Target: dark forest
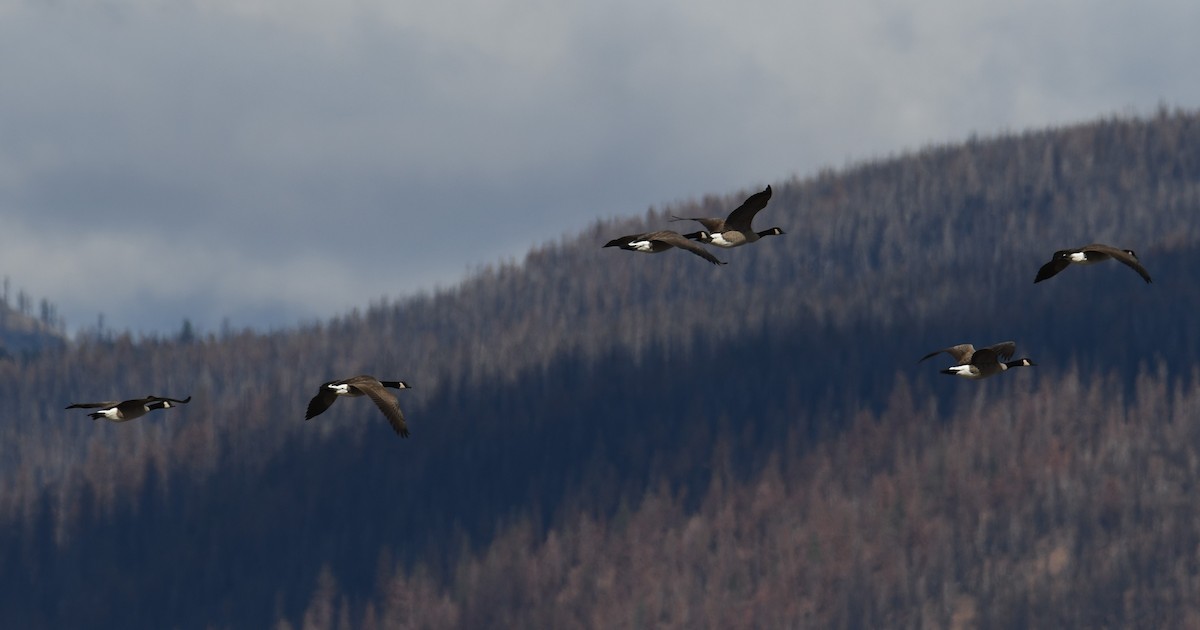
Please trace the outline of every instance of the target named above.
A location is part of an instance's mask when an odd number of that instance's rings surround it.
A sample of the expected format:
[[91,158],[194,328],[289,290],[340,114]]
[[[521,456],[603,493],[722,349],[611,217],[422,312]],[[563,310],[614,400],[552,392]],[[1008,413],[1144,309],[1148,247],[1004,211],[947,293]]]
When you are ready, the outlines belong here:
[[[718,268],[682,251],[649,256],[600,248],[616,235],[679,227],[668,216],[722,216],[762,184],[592,224],[580,232],[533,248],[522,260],[479,269],[453,288],[376,302],[329,321],[278,332],[184,330],[171,339],[101,330],[35,344],[30,334],[58,326],[51,304],[37,318],[0,306],[21,344],[0,353],[0,626],[25,628],[822,627],[1200,627],[1200,266],[1200,114],[1165,109],[1148,118],[1118,118],[937,146],[772,184],[775,195],[755,223],[782,226],[787,234],[717,254],[730,264]],[[307,422],[304,407],[320,383],[361,372],[410,382],[400,397],[413,437],[399,440],[368,401],[350,400]],[[1038,365],[975,383],[938,374],[947,357],[916,363],[926,352],[962,342],[986,345],[1010,339]],[[1033,276],[1054,251],[1095,242],[1132,248],[1155,279],[1151,285],[1116,262],[1071,269],[1035,286]],[[192,396],[192,403],[121,425],[63,410],[68,402],[149,395]]]

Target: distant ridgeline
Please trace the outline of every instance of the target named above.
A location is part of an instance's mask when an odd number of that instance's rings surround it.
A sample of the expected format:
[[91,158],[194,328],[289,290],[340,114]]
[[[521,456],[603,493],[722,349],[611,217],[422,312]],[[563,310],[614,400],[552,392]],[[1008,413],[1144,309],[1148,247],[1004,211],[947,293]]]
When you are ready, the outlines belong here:
[[18,291],[15,298],[10,298],[10,281],[5,277],[0,295],[0,358],[36,353],[47,348],[60,346],[64,343],[63,326],[56,307],[45,299],[39,300],[37,313],[34,312],[33,299],[23,290]]
[[[432,627],[718,626],[869,627],[971,624],[983,626],[1184,627],[1196,624],[1195,567],[1200,565],[1200,510],[1193,490],[1200,440],[1185,419],[1200,382],[1200,117],[1164,110],[1147,119],[1119,118],[932,147],[787,182],[746,181],[746,189],[607,221],[531,251],[521,263],[485,267],[452,288],[381,304],[298,330],[189,339],[80,338],[62,351],[0,364],[0,581],[0,626],[19,627],[390,627],[397,618]],[[786,233],[722,253],[723,266],[680,252],[643,256],[601,247],[616,236],[670,229],[670,216],[719,217],[768,183],[774,192],[759,220]],[[306,423],[304,407],[322,383],[360,373],[405,380],[407,440],[398,440],[371,404],[340,404]],[[1009,340],[1038,365],[979,383],[945,377],[919,357],[964,341],[984,346]],[[68,402],[151,395],[193,396],[187,407],[123,424],[95,423],[62,411]],[[1116,263],[1071,269],[1035,286],[1035,274],[1054,252],[1094,242],[1136,250],[1154,284]],[[38,330],[38,318],[5,307],[0,312]],[[1144,560],[1157,549],[1171,549],[1171,559]]]

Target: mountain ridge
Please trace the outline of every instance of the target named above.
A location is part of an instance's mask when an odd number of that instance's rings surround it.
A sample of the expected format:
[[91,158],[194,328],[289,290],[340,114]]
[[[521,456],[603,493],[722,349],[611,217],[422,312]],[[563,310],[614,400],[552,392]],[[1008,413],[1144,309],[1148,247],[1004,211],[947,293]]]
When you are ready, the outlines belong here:
[[[1195,270],[1200,259],[1200,119],[1194,113],[1162,112],[1152,119],[1116,119],[925,149],[907,155],[780,183],[763,216],[789,233],[725,253],[731,264],[718,269],[677,251],[650,257],[600,249],[613,235],[666,226],[668,213],[722,216],[739,197],[709,197],[629,218],[598,220],[575,237],[533,248],[520,263],[486,266],[453,288],[376,305],[293,331],[180,341],[118,337],[80,339],[61,354],[0,360],[1,460],[13,483],[0,493],[6,519],[0,526],[0,566],[26,570],[0,604],[34,626],[85,622],[254,626],[297,617],[310,605],[317,579],[350,602],[369,602],[377,589],[425,570],[437,589],[523,521],[535,538],[562,531],[582,515],[605,521],[660,486],[690,514],[714,491],[712,466],[727,460],[731,484],[755,481],[780,448],[800,459],[893,405],[900,389],[936,419],[1065,371],[1078,370],[1082,379],[1114,369],[1112,394],[1137,391],[1143,366],[1161,361],[1170,375],[1197,364]],[[415,387],[404,400],[413,439],[396,441],[371,405],[345,405],[304,423],[303,406],[323,381],[360,372],[404,379]],[[991,343],[1012,338],[1039,363],[1038,373],[1003,376],[970,390],[914,362],[929,350],[964,341]],[[171,419],[118,426],[77,422],[60,408],[73,397],[117,396],[128,390],[195,397]],[[1053,250],[1096,238],[1137,249],[1156,280],[1150,288],[1119,264],[1072,271],[1034,288],[1032,276]],[[108,592],[109,604],[66,596],[113,566],[152,593]],[[51,590],[35,580],[39,570],[63,588]],[[236,593],[226,585],[235,573],[242,580]],[[172,570],[188,566],[186,584]]]

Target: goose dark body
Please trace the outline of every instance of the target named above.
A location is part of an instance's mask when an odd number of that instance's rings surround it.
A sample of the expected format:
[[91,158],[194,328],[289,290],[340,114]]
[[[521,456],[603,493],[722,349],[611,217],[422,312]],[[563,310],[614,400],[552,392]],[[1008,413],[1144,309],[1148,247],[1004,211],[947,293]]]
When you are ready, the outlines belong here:
[[409,385],[403,381],[382,381],[370,375],[361,375],[345,379],[323,383],[314,397],[308,403],[305,420],[309,420],[325,411],[341,396],[353,397],[366,396],[370,398],[385,416],[396,433],[405,438],[410,437],[405,418],[399,406],[398,399],[385,388],[410,389]]
[[1036,366],[1028,357],[1009,362],[1017,347],[1014,341],[1007,341],[976,350],[971,343],[960,344],[932,352],[921,358],[918,363],[942,353],[948,353],[955,361],[956,365],[939,371],[944,374],[977,380],[989,377],[1014,367]]
[[683,249],[703,258],[713,264],[718,265],[726,264],[695,242],[674,231],[657,231],[648,233],[623,236],[609,241],[602,247],[618,247],[623,250],[636,251],[648,253],[659,253],[674,248]]
[[1038,283],[1053,277],[1073,264],[1089,265],[1112,259],[1125,264],[1135,271],[1148,283],[1152,282],[1150,275],[1140,262],[1135,252],[1129,249],[1122,249],[1099,243],[1095,243],[1075,249],[1056,251],[1050,261],[1044,264],[1039,270],[1033,283]]
[[124,422],[141,417],[153,410],[164,409],[190,402],[191,398],[179,399],[149,395],[143,398],[133,399],[122,401],[108,401],[85,403],[75,403],[68,405],[66,409],[80,408],[85,409],[99,409],[101,410],[87,414],[94,420],[103,418],[113,422]]
[[766,207],[772,195],[772,188],[768,185],[764,190],[750,196],[724,219],[718,218],[682,217],[672,216],[672,220],[693,220],[702,224],[707,230],[683,235],[687,238],[722,247],[729,248],[754,242],[765,236],[780,235],[785,233],[781,228],[775,227],[756,232],[751,225],[756,214]]

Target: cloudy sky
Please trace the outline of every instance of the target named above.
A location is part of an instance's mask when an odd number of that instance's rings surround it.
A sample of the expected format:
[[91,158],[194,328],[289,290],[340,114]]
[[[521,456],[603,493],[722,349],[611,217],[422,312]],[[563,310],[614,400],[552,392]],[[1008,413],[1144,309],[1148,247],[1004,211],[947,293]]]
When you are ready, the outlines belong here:
[[55,302],[70,329],[93,325],[101,312],[112,329],[172,333],[188,317],[202,330],[216,330],[225,318],[236,327],[276,329],[335,315],[376,300],[451,285],[479,264],[520,258],[529,247],[581,230],[596,218],[644,213],[645,209],[708,194],[733,194],[787,178],[936,143],[1119,114],[1151,114],[1158,105],[1200,107],[1195,61],[1200,58],[1200,4],[1190,0],[1145,0],[1141,2],[922,0],[903,2],[839,0],[605,0],[0,0],[0,274],[35,297]]

